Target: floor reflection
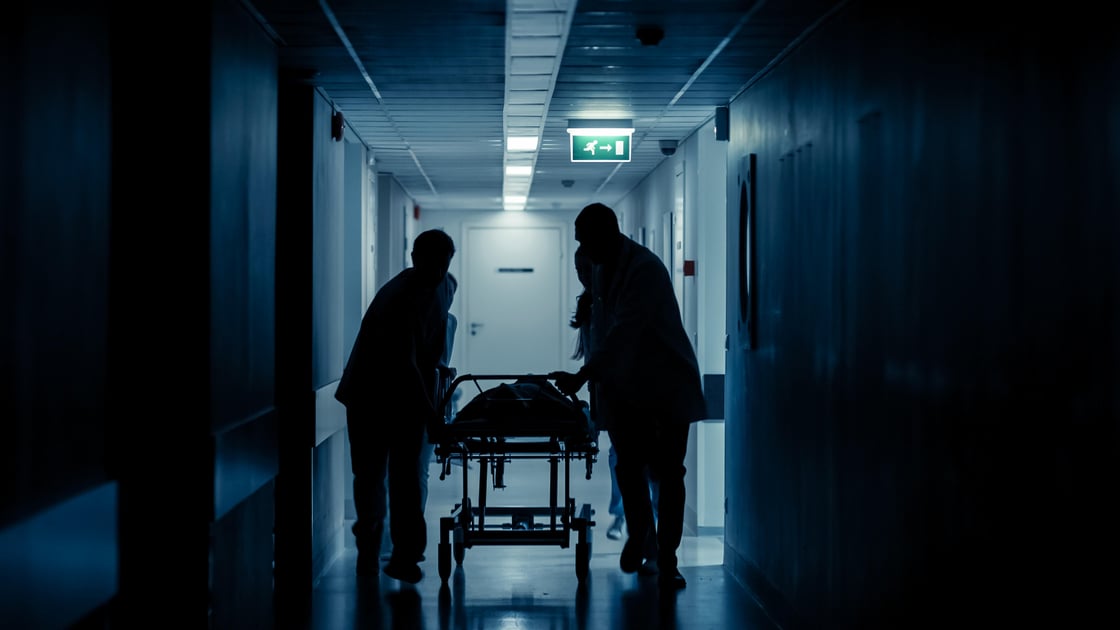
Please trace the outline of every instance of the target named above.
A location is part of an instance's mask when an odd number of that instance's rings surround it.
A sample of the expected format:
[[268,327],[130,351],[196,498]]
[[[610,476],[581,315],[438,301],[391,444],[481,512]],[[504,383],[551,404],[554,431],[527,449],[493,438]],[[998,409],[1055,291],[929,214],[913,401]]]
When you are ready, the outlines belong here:
[[[372,629],[447,630],[592,630],[621,628],[642,630],[775,627],[746,591],[724,570],[722,536],[685,536],[678,557],[689,586],[681,591],[661,593],[655,577],[621,573],[617,562],[624,540],[614,541],[605,538],[610,476],[601,460],[588,481],[583,474],[572,474],[571,495],[579,505],[588,501],[596,512],[590,534],[591,545],[588,576],[582,583],[577,576],[575,557],[576,534],[567,548],[553,544],[476,545],[464,550],[462,564],[455,564],[446,583],[438,575],[439,518],[450,513],[462,499],[462,468],[454,467],[451,475],[441,481],[435,468],[430,481],[427,515],[429,548],[421,565],[425,577],[416,585],[405,584],[384,575],[363,579],[355,576],[356,551],[350,536],[341,554],[320,580],[314,592],[312,617],[307,627],[316,630]],[[491,489],[490,505],[537,506],[548,493],[547,468],[530,466],[534,462],[519,462],[507,472],[505,489]]]

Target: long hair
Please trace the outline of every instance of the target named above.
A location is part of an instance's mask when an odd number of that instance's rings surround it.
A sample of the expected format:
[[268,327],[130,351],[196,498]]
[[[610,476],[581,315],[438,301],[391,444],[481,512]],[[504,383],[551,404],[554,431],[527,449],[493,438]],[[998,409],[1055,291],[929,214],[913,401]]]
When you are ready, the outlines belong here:
[[574,359],[581,359],[585,357],[587,353],[585,338],[590,332],[586,329],[590,326],[591,296],[589,291],[585,290],[578,296],[576,310],[569,323],[572,328],[579,330],[579,334],[576,341],[576,347],[571,357]]
[[583,359],[587,353],[585,337],[589,334],[592,301],[591,286],[592,263],[580,246],[576,251],[573,257],[577,275],[584,288],[577,298],[576,309],[569,323],[571,327],[580,331],[572,357],[574,359]]

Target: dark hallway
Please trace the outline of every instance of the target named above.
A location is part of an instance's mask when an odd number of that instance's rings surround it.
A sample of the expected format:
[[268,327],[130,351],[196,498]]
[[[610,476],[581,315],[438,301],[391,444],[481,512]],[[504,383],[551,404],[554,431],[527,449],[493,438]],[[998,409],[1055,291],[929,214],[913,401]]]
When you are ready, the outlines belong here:
[[[0,626],[14,628],[342,628],[615,628],[1111,627],[1117,625],[1117,480],[1120,476],[1120,27],[1103,5],[1011,5],[863,0],[490,0],[411,2],[220,0],[171,6],[104,1],[16,0],[0,19],[0,290],[0,429],[5,450],[0,495]],[[554,274],[545,285],[559,324],[527,334],[557,340],[548,361],[570,368],[568,315],[575,296],[573,217],[591,200],[612,205],[626,234],[659,253],[671,275],[714,409],[689,435],[684,589],[671,602],[618,566],[619,542],[604,538],[603,472],[581,489],[599,513],[589,589],[577,589],[570,549],[473,549],[442,594],[430,544],[422,581],[414,590],[384,576],[371,586],[354,578],[345,413],[333,396],[364,308],[377,288],[408,263],[408,243],[421,229],[446,228],[458,245],[459,368],[470,366],[472,335],[472,230],[514,227],[547,231]],[[573,165],[571,121],[597,121],[602,110],[629,125],[630,162]],[[504,148],[531,117],[539,144],[525,164]],[[508,166],[529,166],[521,208],[507,207]],[[429,528],[454,499],[453,486],[432,477]],[[665,32],[656,46],[635,39],[635,27],[656,22]],[[518,294],[503,309],[516,315],[536,304]]]

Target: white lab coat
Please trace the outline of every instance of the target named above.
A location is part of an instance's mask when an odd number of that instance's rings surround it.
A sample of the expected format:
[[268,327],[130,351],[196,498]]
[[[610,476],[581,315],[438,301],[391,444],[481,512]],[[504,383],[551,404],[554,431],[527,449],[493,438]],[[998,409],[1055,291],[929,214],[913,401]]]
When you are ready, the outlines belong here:
[[592,355],[585,367],[596,391],[598,421],[607,429],[629,421],[641,423],[653,415],[674,422],[688,423],[703,419],[706,411],[697,359],[682,322],[679,307],[667,269],[660,259],[648,249],[626,237],[613,265],[597,265],[595,276]]

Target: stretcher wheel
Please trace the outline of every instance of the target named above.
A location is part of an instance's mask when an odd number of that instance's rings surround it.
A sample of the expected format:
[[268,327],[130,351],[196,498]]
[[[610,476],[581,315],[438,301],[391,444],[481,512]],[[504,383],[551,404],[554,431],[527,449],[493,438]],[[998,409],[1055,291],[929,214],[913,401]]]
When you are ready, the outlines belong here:
[[575,549],[576,569],[576,574],[579,581],[582,582],[587,578],[589,572],[590,550],[590,543],[577,542]]
[[463,543],[464,537],[463,529],[457,526],[453,532],[452,551],[455,562],[457,566],[461,566],[463,562],[465,554],[465,547]]
[[438,546],[438,571],[442,580],[446,582],[450,576],[451,572],[451,544],[442,542]]
[[473,525],[474,510],[472,506],[472,500],[468,497],[464,497],[460,506],[460,512],[458,528],[460,530],[465,530]]

